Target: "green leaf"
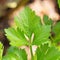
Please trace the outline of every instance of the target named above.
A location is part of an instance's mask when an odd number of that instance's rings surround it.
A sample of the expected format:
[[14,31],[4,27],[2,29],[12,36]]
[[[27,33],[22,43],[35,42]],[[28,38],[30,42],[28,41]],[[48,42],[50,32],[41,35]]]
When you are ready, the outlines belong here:
[[54,42],[58,43],[56,42],[60,42],[60,22],[57,22],[55,26],[54,25],[52,30],[55,34],[55,38],[54,36],[53,40],[54,38]]
[[19,49],[15,47],[10,47],[8,50],[6,55],[2,57],[4,58],[1,60],[27,60],[27,55],[24,49]]
[[58,0],[58,3],[60,9],[60,0]]
[[57,60],[58,59],[59,60],[60,55],[60,51],[57,51],[59,50],[54,47],[52,47],[47,44],[43,45],[41,47],[37,48],[36,52],[37,58],[37,60]]
[[31,36],[35,29],[39,29],[38,28],[40,25],[40,18],[34,14],[36,13],[29,8],[30,7],[25,7],[23,11],[21,11],[19,15],[15,17],[15,21],[17,26],[18,27],[23,31],[24,31],[25,34],[30,38],[31,38]]
[[0,60],[2,60],[3,50],[3,45],[0,41]]
[[14,46],[19,46],[24,45],[28,45],[28,41],[25,39],[24,34],[19,28],[16,29],[12,28],[8,28],[10,29],[5,29],[5,33],[7,34],[5,34],[9,40],[11,45]]
[[33,45],[40,45],[41,44],[49,41],[50,32],[51,30],[51,26],[49,25],[44,25],[46,26],[42,26],[38,29],[36,29],[33,42]]
[[50,31],[51,27],[50,25],[42,26],[40,21],[41,19],[37,16],[36,16],[35,12],[30,9],[31,8],[26,7],[22,12],[21,11],[19,15],[15,17],[15,21],[18,28],[19,27],[23,32],[24,30],[24,32],[28,37],[30,41],[31,39],[31,37],[34,32],[34,39],[32,44],[36,45],[40,45],[40,44],[49,40],[50,39],[48,39],[50,35],[50,33],[51,29]]
[[48,25],[52,25],[53,21],[46,15],[44,15],[43,19],[45,24]]

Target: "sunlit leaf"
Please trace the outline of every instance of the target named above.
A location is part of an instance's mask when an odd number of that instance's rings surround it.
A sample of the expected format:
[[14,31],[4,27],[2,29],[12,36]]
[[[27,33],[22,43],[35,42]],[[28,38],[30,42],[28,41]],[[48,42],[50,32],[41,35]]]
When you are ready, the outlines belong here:
[[50,30],[51,26],[47,25],[48,26],[42,26],[38,29],[36,29],[33,42],[33,45],[39,45],[50,40],[49,39],[51,28]]
[[24,36],[24,34],[21,30],[17,28],[18,29],[10,28],[9,29],[5,29],[5,31],[6,35],[9,40],[11,45],[13,46],[17,46],[28,45],[28,42]]
[[[49,39],[51,28],[50,30],[51,26],[50,25],[42,26],[40,21],[41,19],[37,16],[36,16],[35,12],[30,9],[31,8],[26,7],[22,12],[21,11],[19,15],[15,17],[15,21],[18,28],[19,27],[23,32],[24,30],[24,33],[28,36],[29,40],[30,40],[33,33],[34,33],[34,37],[33,44],[37,45],[38,43],[38,45],[49,40],[48,37]],[[48,18],[47,17],[47,19],[48,19]]]

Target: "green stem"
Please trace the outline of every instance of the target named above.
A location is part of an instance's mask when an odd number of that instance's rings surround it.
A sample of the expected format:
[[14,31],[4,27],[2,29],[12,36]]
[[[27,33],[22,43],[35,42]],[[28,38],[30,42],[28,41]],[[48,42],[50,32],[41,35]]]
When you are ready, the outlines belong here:
[[32,46],[30,46],[31,58],[31,60],[34,60],[32,48]]

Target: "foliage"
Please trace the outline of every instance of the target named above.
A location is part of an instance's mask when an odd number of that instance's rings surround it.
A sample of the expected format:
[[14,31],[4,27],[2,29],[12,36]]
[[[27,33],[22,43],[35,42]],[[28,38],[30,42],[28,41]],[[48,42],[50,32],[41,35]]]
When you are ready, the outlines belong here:
[[59,60],[58,56],[59,58],[60,55],[60,53],[55,47],[51,46],[47,45],[49,44],[45,44],[45,45],[40,46],[42,47],[38,47],[36,52],[37,56],[37,60],[57,60],[58,59]]
[[28,41],[25,39],[24,34],[19,28],[16,29],[12,28],[8,28],[10,29],[5,29],[5,31],[7,34],[6,35],[9,40],[11,45],[14,46],[19,46],[24,45],[28,45]]
[[5,56],[4,55],[2,60],[27,60],[27,56],[25,50],[16,48],[17,47],[10,47],[7,52]]
[[2,60],[3,48],[3,46],[1,42],[0,43],[0,60]]
[[53,23],[53,21],[46,15],[44,15],[43,19],[46,25],[52,25]]
[[60,9],[60,0],[58,0],[58,3]]
[[56,22],[58,23],[53,27],[52,31],[55,33],[55,37],[53,39],[55,40],[53,41],[57,43],[60,42],[60,22]]
[[[25,50],[20,48],[20,46],[28,46],[30,50],[31,56],[31,60],[59,60],[60,55],[60,51],[58,50],[56,46],[54,46],[51,40],[51,37],[52,37],[52,39],[57,41],[58,40],[60,40],[60,37],[57,36],[59,36],[60,36],[60,33],[59,30],[60,32],[59,28],[60,30],[59,25],[60,23],[57,23],[56,26],[54,26],[52,30],[56,35],[56,37],[53,38],[52,36],[51,35],[51,27],[53,23],[49,17],[45,15],[44,18],[45,25],[43,25],[42,26],[40,17],[37,16],[34,11],[32,11],[29,7],[25,7],[19,14],[19,15],[16,16],[14,22],[15,20],[16,26],[16,28],[11,28],[13,27],[6,29],[5,30],[6,36],[10,42],[11,47],[9,48],[8,49],[6,55],[4,56],[3,57],[1,60],[27,60],[27,55]],[[34,45],[38,46],[37,47],[35,54],[34,56],[33,54],[32,46]],[[53,42],[56,43],[58,42]],[[57,37],[57,39],[55,38]],[[2,58],[2,55],[1,56]]]

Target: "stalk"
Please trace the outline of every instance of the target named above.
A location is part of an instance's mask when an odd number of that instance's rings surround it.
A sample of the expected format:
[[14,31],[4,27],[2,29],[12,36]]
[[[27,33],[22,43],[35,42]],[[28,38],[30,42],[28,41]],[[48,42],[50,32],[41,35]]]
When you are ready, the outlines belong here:
[[31,60],[35,60],[34,59],[32,48],[32,43],[34,38],[34,34],[33,32],[31,37],[30,44],[30,50],[31,56]]
[[32,48],[32,46],[30,46],[31,58],[31,60],[34,60]]

